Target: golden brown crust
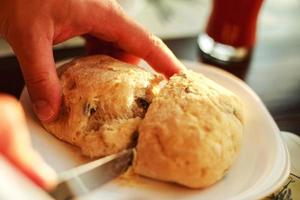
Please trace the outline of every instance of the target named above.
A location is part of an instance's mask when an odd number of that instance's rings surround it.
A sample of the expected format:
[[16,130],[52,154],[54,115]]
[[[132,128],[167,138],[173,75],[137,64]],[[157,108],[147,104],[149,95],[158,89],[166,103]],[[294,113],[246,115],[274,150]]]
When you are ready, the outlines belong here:
[[158,76],[150,73],[136,66],[121,62],[108,56],[99,55],[76,59],[64,65],[58,69],[58,73],[62,87],[62,104],[60,113],[58,119],[51,123],[43,124],[48,131],[60,139],[80,147],[84,155],[91,157],[99,157],[115,153],[125,149],[131,146],[133,141],[133,135],[136,131],[141,120],[144,116],[148,105],[152,100],[154,93]]
[[242,105],[240,101],[234,94],[210,80],[199,74],[191,71],[185,71],[178,75],[173,76],[157,97],[153,100],[139,129],[139,135],[136,158],[134,161],[133,168],[136,173],[156,179],[174,182],[193,188],[200,188],[209,186],[222,178],[235,159],[240,147],[240,142],[243,130],[242,109]]

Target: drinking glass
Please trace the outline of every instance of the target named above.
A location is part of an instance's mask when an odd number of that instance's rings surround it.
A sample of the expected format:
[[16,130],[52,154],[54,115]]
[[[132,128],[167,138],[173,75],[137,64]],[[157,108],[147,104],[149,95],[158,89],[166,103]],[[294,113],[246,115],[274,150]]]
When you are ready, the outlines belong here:
[[237,62],[243,60],[249,56],[255,44],[257,19],[263,0],[212,0],[212,10],[204,33],[201,34],[198,38],[198,44],[201,51],[205,54],[220,61],[228,62]]

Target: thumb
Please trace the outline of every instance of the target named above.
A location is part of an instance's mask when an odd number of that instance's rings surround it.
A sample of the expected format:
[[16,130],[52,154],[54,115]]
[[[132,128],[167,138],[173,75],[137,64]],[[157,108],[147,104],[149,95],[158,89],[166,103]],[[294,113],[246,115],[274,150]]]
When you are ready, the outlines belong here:
[[55,185],[56,181],[56,175],[54,171],[46,164],[35,150],[31,146],[28,130],[25,121],[24,114],[20,105],[13,97],[5,96],[0,94],[0,108],[1,112],[0,119],[0,154],[4,155],[7,160],[9,161],[38,185],[46,189],[49,189]]
[[44,39],[40,37],[36,37],[28,41],[22,40],[18,40],[18,42],[13,42],[11,45],[15,52],[18,59],[20,63],[25,82],[27,86],[30,97],[33,104],[33,108],[39,119],[44,122],[49,122],[54,120],[58,112],[60,107],[61,95],[61,89],[57,75],[53,56],[52,43],[48,39]]

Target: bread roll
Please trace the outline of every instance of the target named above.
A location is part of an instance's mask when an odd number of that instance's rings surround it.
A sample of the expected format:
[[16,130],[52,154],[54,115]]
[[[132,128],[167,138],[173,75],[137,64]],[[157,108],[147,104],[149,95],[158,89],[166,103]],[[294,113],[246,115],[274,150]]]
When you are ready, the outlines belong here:
[[173,76],[157,97],[155,97],[148,109],[145,117],[140,125],[138,143],[136,151],[136,156],[133,165],[134,172],[138,174],[160,180],[174,182],[192,188],[201,188],[209,186],[215,183],[223,177],[238,155],[243,131],[242,104],[238,97],[231,92],[200,74],[190,71],[185,71],[177,75]]
[[62,103],[60,112],[57,120],[51,123],[43,123],[44,128],[60,139],[77,146],[81,149],[83,154],[92,157],[100,157],[116,153],[132,146],[137,137],[137,131],[139,124],[144,116],[148,106],[157,92],[157,87],[160,77],[144,70],[136,66],[122,62],[107,56],[91,56],[73,60],[59,68],[58,72],[62,89]]

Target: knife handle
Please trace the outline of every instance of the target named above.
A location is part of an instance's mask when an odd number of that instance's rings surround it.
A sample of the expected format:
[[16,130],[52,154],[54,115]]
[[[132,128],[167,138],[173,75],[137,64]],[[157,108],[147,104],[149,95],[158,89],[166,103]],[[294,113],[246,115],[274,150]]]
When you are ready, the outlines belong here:
[[3,200],[12,200],[10,199],[19,200],[32,200],[36,199],[43,200],[54,200],[47,193],[37,186],[19,171],[8,161],[1,154],[0,157],[0,199]]

